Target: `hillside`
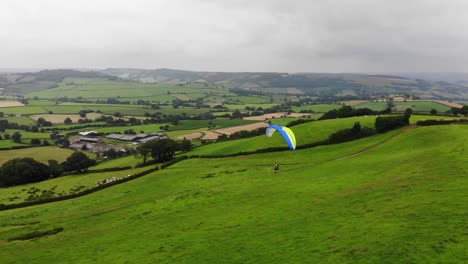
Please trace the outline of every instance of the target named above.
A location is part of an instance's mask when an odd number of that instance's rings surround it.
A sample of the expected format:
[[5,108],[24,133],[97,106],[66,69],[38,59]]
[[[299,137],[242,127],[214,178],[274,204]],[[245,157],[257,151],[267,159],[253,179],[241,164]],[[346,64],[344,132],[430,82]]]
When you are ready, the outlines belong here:
[[[40,263],[47,262],[80,263],[98,262],[121,263],[128,261],[135,263],[295,263],[307,261],[314,263],[460,263],[467,259],[465,226],[468,202],[466,152],[468,127],[463,125],[452,125],[403,129],[398,136],[385,134],[343,144],[325,146],[309,149],[216,159],[190,159],[130,182],[103,190],[77,199],[31,207],[0,212],[0,259],[2,263]],[[27,234],[39,237],[32,240],[17,241],[18,237]],[[280,163],[280,174],[273,175],[273,163]]]
[[[130,86],[138,85],[137,82],[184,86],[184,85],[197,83],[212,87],[226,88],[240,95],[250,94],[265,95],[275,94],[313,97],[317,97],[321,100],[366,99],[389,95],[411,95],[423,98],[454,100],[466,100],[468,96],[468,87],[463,80],[448,82],[430,78],[420,79],[414,79],[393,75],[311,73],[239,72],[201,72],[166,69],[145,70],[141,69],[117,69],[112,68],[98,71],[56,70],[45,70],[37,72],[15,73],[0,73],[0,95],[15,96],[44,91],[61,86],[66,79],[82,79],[97,80],[106,79],[112,81],[118,81],[117,86],[125,85]],[[408,74],[404,76],[412,77],[413,75]]]
[[468,97],[468,87],[461,84],[442,82],[433,82],[420,79],[411,79],[404,77],[389,75],[351,74],[305,73],[297,73],[293,74],[283,73],[213,72],[200,72],[165,69],[146,70],[130,69],[105,69],[103,73],[129,80],[173,84],[180,83],[201,82],[214,86],[265,93],[298,94],[302,94],[324,98],[339,97],[365,97],[395,94],[411,94],[423,98],[439,98],[452,99]]
[[62,70],[44,70],[37,72],[4,73],[0,74],[0,88],[4,88],[0,91],[0,95],[14,96],[23,95],[30,92],[35,92],[57,87],[60,82],[67,78],[101,78],[116,79],[118,78],[93,71],[81,71],[64,69]]

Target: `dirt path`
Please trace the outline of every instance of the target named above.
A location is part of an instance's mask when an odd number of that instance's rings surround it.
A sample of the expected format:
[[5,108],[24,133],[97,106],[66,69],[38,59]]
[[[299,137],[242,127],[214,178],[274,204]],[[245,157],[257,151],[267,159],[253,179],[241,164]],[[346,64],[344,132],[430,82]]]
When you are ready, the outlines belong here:
[[371,146],[357,152],[353,154],[339,158],[333,159],[333,161],[336,160],[341,160],[351,158],[362,154],[372,150],[388,142],[389,141],[394,139],[415,128],[416,128],[416,125],[409,125],[401,130],[400,133],[397,134],[374,145]]

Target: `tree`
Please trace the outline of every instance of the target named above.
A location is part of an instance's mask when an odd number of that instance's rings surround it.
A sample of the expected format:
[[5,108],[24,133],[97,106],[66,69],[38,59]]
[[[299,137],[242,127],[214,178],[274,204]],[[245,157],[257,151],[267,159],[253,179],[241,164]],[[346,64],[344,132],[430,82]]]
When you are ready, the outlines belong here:
[[95,165],[96,161],[93,159],[88,158],[83,152],[77,151],[72,154],[72,155],[68,157],[66,161],[62,163],[62,168],[63,166],[64,171],[73,171],[80,172],[84,170],[86,170],[91,166]]
[[87,113],[85,110],[81,110],[79,113],[80,117],[85,118]]
[[61,165],[55,160],[48,160],[49,170],[51,177],[55,178],[56,177],[60,176],[63,172],[63,169]]
[[42,145],[46,146],[50,146],[50,144],[47,139],[44,139],[42,143]]
[[31,144],[36,145],[40,145],[41,143],[40,139],[39,139],[33,138],[35,139],[31,139]]
[[70,117],[68,117],[64,120],[64,124],[72,124],[73,121],[72,121]]
[[122,117],[122,114],[120,112],[116,112],[115,114],[114,112],[114,117]]
[[235,119],[242,119],[242,114],[239,109],[237,109],[232,113],[232,117],[230,118]]
[[179,142],[179,150],[184,151],[186,152],[191,150],[192,148],[192,144],[190,140],[185,139]]
[[151,152],[151,144],[147,144],[150,142],[143,144],[138,146],[136,149],[137,149],[137,153],[136,156],[139,157],[143,158],[143,165],[145,164],[147,160],[150,156]]
[[353,134],[357,134],[361,131],[361,127],[360,122],[355,122],[352,128],[351,127],[351,131]]
[[37,161],[31,158],[18,158],[7,161],[0,168],[0,185],[7,186],[11,186],[21,184],[36,182],[42,181],[47,179],[50,174],[48,166]]
[[10,135],[11,134],[5,133],[4,135],[4,139],[8,140],[9,139],[11,138]]
[[411,115],[413,113],[413,109],[411,108],[407,108],[405,111],[405,116],[407,114]]
[[165,139],[155,140],[144,144],[150,144],[151,148],[151,155],[153,159],[157,162],[164,162],[169,160],[174,156],[175,152],[177,149],[177,144],[174,140],[166,138]]
[[437,115],[438,111],[435,109],[431,109],[430,113],[434,115]]
[[13,141],[13,142],[17,143],[21,143],[21,140],[22,134],[18,132],[15,132],[11,137]]

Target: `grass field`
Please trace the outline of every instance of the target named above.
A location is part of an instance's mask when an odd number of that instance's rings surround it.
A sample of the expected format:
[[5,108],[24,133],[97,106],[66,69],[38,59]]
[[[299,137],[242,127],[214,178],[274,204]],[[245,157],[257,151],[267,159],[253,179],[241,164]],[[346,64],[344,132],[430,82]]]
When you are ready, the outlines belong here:
[[21,140],[26,140],[35,138],[42,139],[50,139],[50,133],[43,132],[45,133],[39,132],[30,132],[22,130],[12,129],[7,129],[6,128],[5,133],[9,133],[11,135],[16,132],[19,132],[22,136]]
[[39,189],[38,194],[45,190],[53,190],[54,194],[50,197],[55,197],[70,194],[88,189],[94,187],[97,182],[101,182],[105,179],[108,179],[114,177],[119,178],[123,178],[130,174],[135,174],[148,169],[148,167],[144,168],[139,168],[119,171],[94,173],[92,172],[76,175],[69,175],[41,182],[6,188],[3,188],[0,194],[0,204],[14,204],[26,201],[30,194],[31,189]]
[[124,157],[121,158],[113,159],[101,162],[89,169],[92,171],[93,170],[98,170],[111,168],[120,167],[132,166],[133,167],[142,162],[144,160],[134,157],[136,156],[133,155]]
[[[13,142],[11,139],[9,140],[2,139],[4,140],[0,140],[0,149],[9,149],[13,147],[22,146],[29,146],[29,144],[21,144]],[[0,156],[3,155],[2,151],[1,153],[0,151]]]
[[296,111],[294,112],[299,112],[302,110],[310,110],[314,112],[323,113],[327,112],[334,109],[338,109],[342,107],[342,105],[338,104],[319,104],[315,105],[308,105],[297,107],[292,107],[292,110]]
[[37,92],[33,92],[26,95],[29,98],[37,97],[41,99],[52,99],[64,97],[72,98],[95,99],[118,98],[122,101],[136,101],[143,98],[147,100],[158,102],[170,102],[181,95],[185,95],[191,98],[198,98],[217,94],[222,95],[228,92],[223,89],[219,89],[211,87],[206,87],[198,85],[188,85],[183,87],[174,85],[158,84],[140,83],[113,81],[102,79],[67,79],[58,87]]
[[0,112],[2,112],[5,114],[20,114],[25,115],[34,114],[38,114],[47,113],[47,112],[43,107],[39,106],[25,106],[21,107],[15,107],[1,108]]
[[[413,112],[428,113],[433,109],[436,109],[439,113],[443,113],[451,108],[445,105],[433,102],[427,101],[421,101],[423,102],[416,101],[411,102],[394,102],[395,106],[397,112],[404,112],[408,108],[412,108]],[[387,102],[368,102],[361,104],[355,105],[354,108],[368,108],[377,111],[385,110],[387,107]]]
[[23,117],[23,116],[21,117],[14,117],[0,118],[0,120],[8,120],[9,123],[16,123],[20,125],[26,125],[31,126],[36,124],[36,122],[32,119],[28,117]]
[[[190,159],[138,179],[76,199],[37,206],[0,212],[0,260],[4,263],[40,263],[49,262],[88,263],[93,262],[124,263],[296,263],[369,263],[463,263],[468,257],[465,229],[468,200],[466,154],[468,126],[451,125],[410,129],[395,137],[397,131],[343,144],[326,146],[309,149],[221,159]],[[55,228],[64,228],[59,234],[23,241],[8,241],[16,237],[33,232],[45,232]],[[272,169],[275,162],[280,163],[280,172],[275,175]]]
[[[360,122],[361,126],[374,127],[375,117],[353,117],[355,118],[350,118],[327,120],[307,123],[292,127],[291,129],[295,134],[297,142],[297,146],[320,141],[327,139],[331,133],[347,128],[351,128],[356,121]],[[192,151],[193,154],[198,155],[216,155],[229,154],[241,152],[252,151],[268,148],[286,146],[284,140],[279,133],[276,133],[270,138],[263,135],[255,137],[230,141],[214,143],[197,148]]]
[[12,159],[17,158],[29,157],[41,162],[47,164],[47,160],[53,159],[59,161],[57,162],[62,162],[74,152],[73,150],[61,148],[53,146],[49,146],[47,147],[38,147],[22,149],[12,150],[4,150],[0,151],[0,164],[2,164],[8,160]]

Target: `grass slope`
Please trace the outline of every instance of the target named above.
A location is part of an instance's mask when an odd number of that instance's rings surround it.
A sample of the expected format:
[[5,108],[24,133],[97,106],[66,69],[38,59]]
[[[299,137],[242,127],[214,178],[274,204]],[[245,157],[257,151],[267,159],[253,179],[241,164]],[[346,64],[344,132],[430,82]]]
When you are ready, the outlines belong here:
[[[334,119],[314,122],[298,125],[291,128],[295,134],[298,146],[304,144],[316,142],[327,139],[330,134],[339,130],[352,127],[354,123],[358,121],[363,126],[374,127],[375,117],[354,117],[352,118]],[[282,137],[279,133],[274,133],[271,139],[263,135],[255,137],[231,141],[214,143],[194,149],[191,153],[195,155],[202,155],[229,154],[241,152],[251,151],[268,148],[275,147],[287,146]],[[271,121],[275,124],[275,119]]]
[[21,149],[13,150],[2,150],[0,153],[0,165],[7,161],[16,158],[20,158],[29,157],[41,162],[47,164],[47,161],[52,159],[61,162],[65,161],[67,157],[69,157],[74,151],[69,149],[61,148],[54,146],[49,146],[45,147],[37,147]]
[[[47,262],[78,263],[102,262],[117,263],[299,263],[307,262],[316,263],[460,263],[467,259],[466,223],[467,185],[466,153],[468,126],[452,125],[415,128],[389,140],[390,135],[386,134],[347,143],[290,152],[283,152],[222,159],[190,159],[144,177],[77,199],[32,207],[0,212],[0,259],[2,263],[42,263]],[[46,234],[62,227],[61,233],[19,242],[8,242],[9,239],[33,233]],[[338,159],[379,143],[375,147],[352,158]],[[281,171],[275,176],[272,171],[273,162],[281,162]]]

